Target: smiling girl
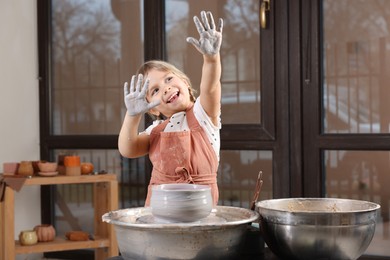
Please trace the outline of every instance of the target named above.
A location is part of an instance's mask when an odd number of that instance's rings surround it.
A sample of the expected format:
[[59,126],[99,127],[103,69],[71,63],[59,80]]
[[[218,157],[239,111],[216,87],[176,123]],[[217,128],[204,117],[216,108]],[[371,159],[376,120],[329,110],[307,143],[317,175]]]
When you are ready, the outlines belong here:
[[[145,206],[149,206],[152,185],[171,183],[189,183],[210,185],[215,206],[218,201],[217,172],[219,160],[220,144],[219,132],[221,127],[220,119],[221,97],[221,85],[220,81],[221,73],[220,48],[222,41],[222,34],[223,22],[221,18],[216,29],[212,13],[201,11],[202,22],[195,16],[194,21],[200,36],[199,41],[189,36],[187,42],[192,43],[203,56],[203,63],[199,97],[195,99],[194,90],[188,77],[173,65],[163,61],[149,61],[143,64],[138,71],[136,76],[132,77],[130,85],[126,82],[124,86],[125,101],[127,112],[119,135],[118,146],[120,152],[124,157],[135,158],[148,154],[153,166]],[[138,128],[143,115],[147,112],[155,116],[157,120],[143,132],[138,133]]]

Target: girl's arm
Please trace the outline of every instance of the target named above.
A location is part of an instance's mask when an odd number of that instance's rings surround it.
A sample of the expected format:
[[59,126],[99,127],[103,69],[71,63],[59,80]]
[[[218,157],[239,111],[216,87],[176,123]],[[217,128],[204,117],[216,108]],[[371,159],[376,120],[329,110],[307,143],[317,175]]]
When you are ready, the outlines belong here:
[[126,114],[119,134],[118,143],[118,148],[121,155],[128,158],[135,158],[140,157],[148,153],[149,147],[149,135],[145,134],[138,135],[138,127],[140,123],[142,115],[131,116]]
[[220,81],[221,75],[221,70],[220,55],[218,54],[214,56],[203,56],[204,62],[203,62],[201,82],[200,87],[200,101],[203,108],[210,118],[214,125],[218,125],[221,106],[221,85]]
[[149,135],[145,134],[138,135],[138,128],[142,117],[145,112],[158,105],[160,101],[156,102],[148,103],[145,98],[146,92],[148,88],[149,81],[147,79],[141,89],[143,79],[143,75],[138,75],[137,84],[136,81],[136,77],[133,75],[130,86],[127,82],[124,85],[124,98],[127,111],[119,134],[118,143],[118,149],[122,156],[130,158],[134,158],[142,156],[148,153],[149,147]]
[[201,16],[202,22],[195,15],[194,20],[197,29],[200,35],[199,41],[191,37],[187,37],[187,41],[193,44],[199,52],[203,54],[203,61],[202,74],[200,88],[200,101],[202,106],[215,125],[218,125],[218,118],[220,114],[221,100],[221,85],[220,81],[221,75],[220,49],[222,41],[223,20],[219,18],[218,28],[216,28],[212,14],[209,12],[202,11]]

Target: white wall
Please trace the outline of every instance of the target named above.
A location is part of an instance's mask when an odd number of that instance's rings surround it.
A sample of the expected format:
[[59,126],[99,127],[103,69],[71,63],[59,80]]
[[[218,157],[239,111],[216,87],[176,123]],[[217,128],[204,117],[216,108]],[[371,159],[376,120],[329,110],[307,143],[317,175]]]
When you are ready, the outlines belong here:
[[[0,167],[0,172],[3,172],[3,162],[18,162],[24,160],[39,160],[39,123],[38,90],[37,25],[36,0],[0,0],[0,90]],[[15,213],[15,232],[16,238],[21,230],[30,229],[40,223],[40,187],[24,187],[15,197],[16,204]]]

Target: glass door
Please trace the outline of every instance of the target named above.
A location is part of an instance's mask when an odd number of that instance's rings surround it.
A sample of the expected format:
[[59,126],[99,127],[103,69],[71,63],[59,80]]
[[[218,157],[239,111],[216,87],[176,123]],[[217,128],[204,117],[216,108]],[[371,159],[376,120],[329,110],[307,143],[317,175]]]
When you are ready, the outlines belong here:
[[[389,257],[390,228],[389,219],[390,192],[387,186],[390,180],[389,170],[390,166],[390,147],[389,136],[390,124],[389,105],[390,90],[388,86],[390,71],[390,2],[382,0],[363,1],[359,0],[322,0],[319,6],[312,4],[309,17],[313,17],[316,12],[320,15],[321,20],[320,24],[321,28],[319,46],[320,67],[311,66],[311,73],[318,72],[318,88],[309,84],[304,90],[304,106],[313,112],[306,112],[310,122],[321,122],[313,125],[309,133],[309,126],[303,127],[308,134],[308,139],[305,143],[306,153],[304,159],[313,162],[307,164],[305,176],[314,181],[313,170],[322,174],[317,176],[318,187],[323,196],[347,198],[372,201],[381,205],[375,236],[364,255]],[[316,38],[308,33],[308,39],[312,40],[306,53],[313,63],[317,58],[308,53],[316,49]],[[318,101],[318,103],[310,103],[309,99]],[[307,184],[306,191],[310,190]]]

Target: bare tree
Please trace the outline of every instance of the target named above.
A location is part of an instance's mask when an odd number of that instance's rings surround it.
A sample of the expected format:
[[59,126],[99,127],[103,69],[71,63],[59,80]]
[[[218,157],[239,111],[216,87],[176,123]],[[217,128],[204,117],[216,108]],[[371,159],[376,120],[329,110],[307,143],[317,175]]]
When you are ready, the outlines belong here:
[[82,2],[80,3],[68,1],[57,1],[54,7],[53,18],[53,43],[56,51],[55,56],[57,62],[62,62],[66,64],[72,64],[75,58],[81,56],[92,57],[98,60],[102,60],[118,58],[119,54],[118,35],[118,28],[114,25],[118,22],[110,15],[111,9],[104,9],[103,6],[98,6],[94,9],[86,3]]

